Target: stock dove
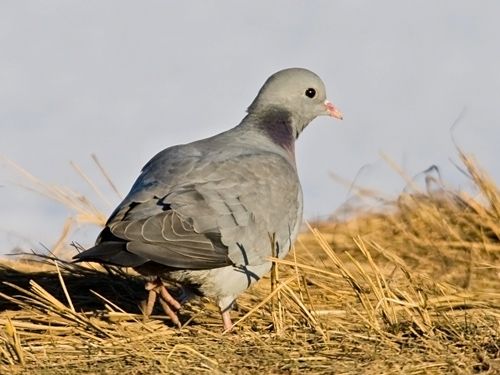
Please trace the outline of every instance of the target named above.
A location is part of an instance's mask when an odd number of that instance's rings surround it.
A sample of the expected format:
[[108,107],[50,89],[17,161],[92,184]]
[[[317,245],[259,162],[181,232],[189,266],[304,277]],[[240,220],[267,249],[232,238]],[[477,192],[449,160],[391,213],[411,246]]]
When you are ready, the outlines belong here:
[[323,115],[342,119],[341,113],[326,97],[325,87],[321,79],[311,71],[300,68],[290,68],[278,72],[269,77],[248,109],[247,114],[236,127],[214,136],[187,144],[173,146],[161,151],[147,163],[128,194],[111,215],[93,247],[75,256],[77,261],[88,261],[133,268],[147,278],[146,289],[150,291],[144,313],[149,315],[158,296],[164,310],[176,325],[181,326],[176,313],[182,304],[172,297],[162,281],[167,280],[181,285],[188,296],[194,292],[210,297],[216,301],[220,309],[225,331],[232,327],[229,311],[236,298],[271,269],[270,256],[285,257],[298,234],[303,212],[302,192],[296,168],[294,147],[297,137],[312,120]]

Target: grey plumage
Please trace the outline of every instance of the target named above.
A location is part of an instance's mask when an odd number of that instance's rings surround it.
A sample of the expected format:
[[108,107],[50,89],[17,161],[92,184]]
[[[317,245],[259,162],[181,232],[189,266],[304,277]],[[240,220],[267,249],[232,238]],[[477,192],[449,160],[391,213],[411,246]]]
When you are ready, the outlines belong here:
[[[294,146],[295,140],[308,123],[321,114],[341,118],[340,112],[326,99],[325,88],[319,77],[305,69],[293,68],[278,72],[268,79],[249,108],[247,116],[233,129],[206,139],[165,149],[147,163],[127,196],[113,212],[94,247],[75,256],[78,261],[91,261],[134,268],[143,274],[173,280],[188,286],[194,285],[204,294],[217,300],[221,312],[227,312],[235,298],[270,269],[272,263],[268,260],[274,245],[281,259],[287,254],[297,235],[302,218],[302,193],[296,169]],[[311,97],[305,92],[314,88],[315,95]],[[226,329],[228,316],[223,316]]]

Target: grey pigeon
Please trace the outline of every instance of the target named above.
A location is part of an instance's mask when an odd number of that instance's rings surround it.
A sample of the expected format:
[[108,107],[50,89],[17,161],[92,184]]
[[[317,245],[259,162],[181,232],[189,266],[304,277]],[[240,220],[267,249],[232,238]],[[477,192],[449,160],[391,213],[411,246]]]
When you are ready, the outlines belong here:
[[223,133],[187,144],[170,147],[160,152],[147,163],[127,196],[112,213],[93,247],[75,256],[78,261],[89,261],[132,268],[147,277],[146,289],[150,291],[144,313],[149,316],[158,295],[164,310],[176,325],[180,326],[176,312],[182,305],[168,293],[163,281],[170,281],[182,286],[187,295],[201,294],[215,299],[220,309],[225,330],[231,329],[232,324],[229,312],[236,298],[271,269],[272,262],[268,259],[274,254],[281,259],[286,256],[298,234],[303,212],[302,193],[296,167],[294,147],[295,141],[304,128],[316,117],[324,115],[342,119],[341,112],[326,99],[325,87],[321,79],[311,71],[300,68],[291,68],[274,73],[264,84],[239,125]]

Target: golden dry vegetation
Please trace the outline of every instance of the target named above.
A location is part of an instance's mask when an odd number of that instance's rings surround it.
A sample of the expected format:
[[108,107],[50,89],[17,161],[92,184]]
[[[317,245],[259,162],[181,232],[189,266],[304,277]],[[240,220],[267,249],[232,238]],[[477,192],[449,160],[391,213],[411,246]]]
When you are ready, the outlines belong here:
[[238,321],[233,332],[222,333],[220,318],[215,306],[205,299],[193,301],[181,309],[183,329],[174,329],[158,310],[152,318],[144,320],[137,302],[146,296],[141,280],[137,275],[112,268],[104,269],[89,264],[77,265],[64,261],[72,255],[63,250],[73,222],[101,222],[105,219],[88,201],[68,191],[49,187],[35,180],[30,182],[35,188],[75,209],[79,216],[69,222],[51,256],[25,256],[1,263],[0,308],[0,373],[79,374],[249,373],[382,374],[500,374],[500,191],[471,158],[460,153],[463,164],[478,192],[474,195],[445,188],[430,192],[419,192],[417,188],[387,202],[383,211],[356,215],[347,220],[313,223],[300,237],[293,252],[284,261],[277,261],[273,273],[242,296],[232,316]]

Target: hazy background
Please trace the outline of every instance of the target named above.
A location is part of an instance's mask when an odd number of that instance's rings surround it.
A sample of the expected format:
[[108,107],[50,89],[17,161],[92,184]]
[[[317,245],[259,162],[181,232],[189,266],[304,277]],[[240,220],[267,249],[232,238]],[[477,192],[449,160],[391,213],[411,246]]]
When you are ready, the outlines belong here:
[[[329,97],[346,115],[343,122],[319,118],[302,134],[297,146],[297,158],[305,196],[306,218],[327,217],[352,195],[347,187],[333,181],[328,172],[395,194],[405,185],[380,157],[381,151],[389,155],[413,177],[434,163],[439,166],[445,180],[458,187],[466,187],[467,181],[449,160],[458,160],[451,135],[465,151],[475,154],[481,165],[500,181],[500,162],[498,156],[500,101],[500,2],[496,1],[251,1],[44,1],[0,1],[0,154],[13,160],[44,181],[69,186],[85,194],[108,214],[114,208],[101,202],[69,166],[69,160],[81,165],[105,190],[114,207],[119,199],[106,188],[88,155],[96,153],[121,191],[126,194],[143,164],[162,148],[212,135],[238,124],[265,79],[279,69],[296,66],[309,68],[319,74],[326,83]],[[52,246],[70,212],[66,208],[15,185],[16,175],[0,164],[0,253],[17,246],[40,248],[39,242]],[[74,234],[74,239],[93,240],[98,227]],[[465,108],[465,112],[451,134],[450,127]]]

